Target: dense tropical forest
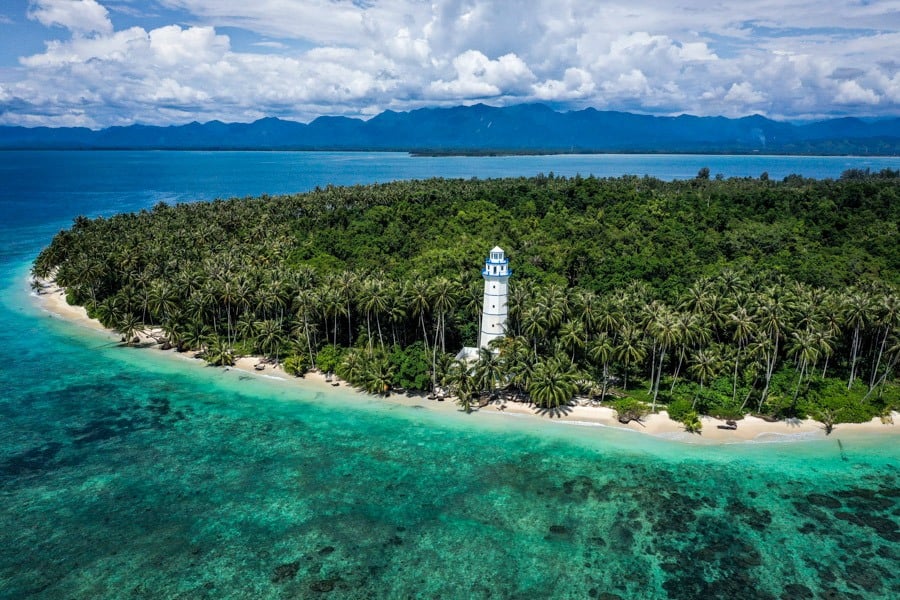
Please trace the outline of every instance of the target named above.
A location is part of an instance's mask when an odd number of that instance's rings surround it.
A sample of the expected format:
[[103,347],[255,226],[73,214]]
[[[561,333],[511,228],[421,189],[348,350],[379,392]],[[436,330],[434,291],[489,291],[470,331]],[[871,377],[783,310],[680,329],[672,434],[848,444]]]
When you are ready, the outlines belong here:
[[[698,413],[734,418],[748,412],[778,418],[808,415],[827,423],[868,420],[900,406],[896,369],[900,356],[900,172],[849,171],[837,180],[712,177],[705,168],[692,180],[666,182],[652,178],[537,177],[493,180],[424,180],[342,188],[329,187],[302,194],[155,206],[152,210],[95,219],[80,217],[39,254],[33,268],[36,289],[51,278],[67,290],[67,299],[130,340],[141,330],[158,327],[177,350],[199,350],[210,364],[229,365],[237,355],[260,354],[300,376],[311,367],[332,372],[373,393],[448,387],[467,409],[475,399],[499,392],[552,408],[567,404],[577,393],[616,405],[620,415],[635,416],[664,407],[690,429],[699,427]],[[488,250],[502,245],[512,265],[507,336],[472,364],[453,359],[460,347],[476,343],[483,287],[480,270]]]

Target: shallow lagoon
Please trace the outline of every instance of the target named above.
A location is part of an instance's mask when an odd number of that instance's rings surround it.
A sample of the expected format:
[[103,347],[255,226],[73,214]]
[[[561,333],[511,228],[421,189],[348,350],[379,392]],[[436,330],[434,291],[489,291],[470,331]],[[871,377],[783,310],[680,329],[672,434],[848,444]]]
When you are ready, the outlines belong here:
[[4,547],[0,551],[0,579],[5,597],[307,597],[330,592],[339,597],[412,597],[801,598],[805,597],[888,598],[900,593],[896,569],[900,556],[900,452],[892,437],[842,439],[839,427],[828,441],[695,447],[614,429],[562,425],[498,415],[446,414],[357,397],[339,389],[326,394],[233,371],[205,367],[173,354],[117,347],[111,337],[38,313],[21,281],[3,294],[13,315],[34,320],[34,351],[0,374],[0,384],[9,393],[1,404]]
[[[568,426],[500,416],[444,414],[371,400],[299,391],[285,383],[196,365],[174,355],[116,347],[110,337],[64,323],[34,308],[26,286],[27,262],[56,229],[80,212],[99,214],[149,205],[160,198],[128,189],[97,192],[109,180],[98,174],[48,184],[28,210],[8,210],[14,195],[6,187],[0,267],[0,511],[0,596],[11,598],[205,597],[210,598],[353,597],[888,598],[900,596],[900,450],[894,436],[866,440],[834,434],[826,441],[710,447],[686,445],[605,428]],[[74,201],[65,186],[83,185]],[[162,176],[158,187],[178,186]],[[20,209],[32,196],[17,196]]]

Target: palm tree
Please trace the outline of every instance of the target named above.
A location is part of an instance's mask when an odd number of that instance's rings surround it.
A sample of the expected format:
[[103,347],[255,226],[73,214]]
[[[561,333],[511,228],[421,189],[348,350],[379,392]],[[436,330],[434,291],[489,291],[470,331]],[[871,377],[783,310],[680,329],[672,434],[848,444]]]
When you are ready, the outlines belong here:
[[503,362],[498,354],[491,349],[485,348],[478,348],[478,358],[474,367],[474,374],[475,382],[480,390],[486,390],[489,394],[493,394],[497,384],[503,378]]
[[700,315],[685,311],[676,313],[676,320],[678,331],[678,339],[681,341],[679,353],[679,359],[672,380],[669,394],[673,393],[689,348],[697,349],[709,343],[711,336],[710,330],[704,326],[703,320]]
[[143,321],[131,312],[126,312],[120,319],[115,328],[124,338],[127,345],[132,345],[138,334],[143,328]]
[[405,295],[407,287],[395,282],[390,282],[387,286],[386,292],[388,299],[388,306],[386,312],[391,323],[392,339],[394,345],[398,345],[397,325],[403,323],[407,315],[406,310],[408,305],[408,301]]
[[206,359],[207,363],[216,366],[230,366],[234,364],[234,358],[233,353],[227,341],[218,336],[213,336],[207,343]]
[[682,419],[682,423],[688,433],[699,433],[702,429],[702,422],[699,417],[699,416],[695,411],[691,411]]
[[467,413],[471,412],[472,401],[475,390],[475,378],[468,363],[463,359],[458,359],[453,362],[446,377],[446,382],[452,391],[453,395],[457,398],[457,402]]
[[613,336],[622,326],[623,316],[609,299],[604,299],[599,310],[599,314],[596,318],[596,327],[598,331],[605,332]]
[[446,278],[440,277],[432,281],[431,290],[431,305],[438,318],[438,326],[440,331],[441,351],[446,352],[445,338],[446,316],[455,306],[458,299],[458,291],[451,281]]
[[508,292],[508,316],[509,322],[515,326],[515,335],[521,334],[521,330],[518,326],[521,321],[521,316],[526,307],[531,296],[528,286],[521,282],[510,282]]
[[528,389],[532,402],[538,406],[549,408],[558,408],[572,399],[576,390],[577,373],[572,362],[557,357],[553,357],[535,364],[533,377]]
[[532,340],[533,349],[536,355],[538,350],[538,339],[542,338],[549,328],[549,324],[542,310],[535,306],[533,307],[528,307],[521,316],[522,329],[522,333],[527,336]]
[[659,358],[656,370],[656,378],[652,385],[653,397],[651,412],[655,413],[661,375],[662,370],[667,350],[678,342],[680,333],[679,322],[674,313],[665,306],[658,313],[655,319],[650,323],[648,328],[656,343],[659,348]]
[[180,352],[183,348],[183,341],[186,330],[186,324],[180,311],[176,311],[168,315],[168,317],[161,325],[162,330],[169,344],[173,346]]
[[425,315],[430,311],[431,305],[431,296],[430,285],[428,281],[420,277],[414,277],[407,287],[406,296],[408,300],[410,311],[413,316],[417,316],[422,330],[426,353],[429,346],[427,329],[425,323]]
[[[381,348],[385,348],[380,323],[380,315],[386,312],[389,305],[389,298],[386,288],[386,284],[382,279],[376,278],[364,280],[359,293],[361,304],[366,313],[367,323],[367,330],[370,330],[371,315],[375,313],[378,334]],[[371,349],[371,334],[369,334],[370,346]]]
[[808,329],[800,331],[796,331],[792,333],[792,344],[788,352],[796,357],[797,362],[800,369],[796,388],[793,399],[794,404],[796,402],[802,382],[807,369],[810,365],[814,364],[818,356],[818,351],[816,347],[816,340],[812,331]]
[[844,298],[844,316],[846,324],[853,327],[853,333],[851,345],[850,368],[850,374],[847,389],[850,389],[856,376],[857,357],[861,341],[860,331],[867,324],[871,307],[871,299],[867,294],[859,290],[853,290]]
[[585,332],[590,335],[596,330],[597,323],[601,315],[601,308],[600,303],[597,297],[593,292],[585,290],[577,290],[574,296],[574,311],[584,327]]
[[881,386],[882,392],[885,383],[894,369],[900,361],[900,328],[894,326],[887,347],[884,352],[885,366],[884,370],[880,378],[875,382],[875,386],[871,387],[863,399],[864,402],[872,393],[876,387]]
[[533,353],[529,341],[522,336],[508,335],[491,342],[499,351],[508,384],[520,392],[525,391],[530,383],[533,372],[533,366],[536,361],[536,357]]
[[435,340],[432,351],[432,368],[433,378],[432,385],[436,388],[437,368],[437,356],[438,338],[440,338],[441,349],[442,354],[446,354],[445,333],[445,327],[446,315],[452,310],[456,303],[457,297],[456,290],[451,281],[447,278],[439,277],[431,282],[431,306],[437,317]]
[[594,361],[599,362],[602,366],[602,382],[601,401],[605,401],[605,396],[608,388],[609,378],[608,366],[615,350],[611,337],[604,331],[602,331],[591,341],[588,352],[589,358]]
[[760,409],[767,398],[769,387],[779,354],[779,345],[790,318],[790,312],[794,305],[792,298],[784,292],[780,286],[772,286],[765,291],[760,299],[757,311],[758,315],[759,329],[765,333],[771,341],[771,351],[768,356],[765,375],[765,385],[760,397],[759,405]]
[[256,340],[257,346],[261,349],[265,356],[273,357],[277,363],[281,346],[285,340],[285,336],[279,322],[275,320],[269,319],[264,321],[256,323]]
[[187,327],[183,335],[182,341],[185,347],[190,350],[203,350],[210,335],[208,327],[198,322],[192,322]]
[[316,307],[322,316],[325,327],[324,331],[326,344],[328,340],[328,320],[331,319],[333,324],[332,337],[332,344],[337,346],[338,323],[338,318],[344,311],[345,307],[334,286],[334,280],[326,280],[318,290],[318,295]]
[[694,397],[692,404],[692,410],[695,408],[697,399],[703,388],[705,383],[714,378],[718,374],[721,364],[718,355],[710,349],[699,349],[692,357],[691,364],[688,371],[699,378],[700,385],[698,390]]
[[165,322],[170,314],[178,309],[178,296],[173,286],[165,280],[153,280],[148,291],[148,304],[151,314],[160,322]]
[[870,375],[869,392],[874,388],[878,372],[884,352],[891,330],[900,324],[900,296],[889,292],[879,297],[877,303],[880,310],[876,320],[877,324],[884,329],[881,337],[877,357]]
[[550,285],[538,291],[536,295],[536,302],[542,312],[548,328],[552,329],[558,327],[568,314],[568,297],[564,289],[557,285]]
[[733,335],[733,339],[737,344],[737,350],[735,357],[733,383],[733,393],[732,402],[735,402],[740,359],[742,350],[749,342],[755,330],[755,324],[752,317],[744,306],[739,306],[735,311],[728,316],[731,325],[734,329]]
[[627,324],[620,329],[615,352],[616,358],[624,363],[624,380],[623,389],[627,390],[628,374],[630,365],[643,361],[646,356],[646,347],[641,332],[631,324]]
[[245,340],[250,340],[256,335],[256,321],[254,321],[253,316],[250,312],[243,312],[237,320],[235,324],[235,332],[238,339]]
[[369,361],[365,378],[367,392],[381,395],[388,395],[393,382],[394,372],[394,367],[389,362],[386,357],[378,356]]
[[574,361],[576,350],[584,348],[587,342],[585,328],[581,320],[570,320],[563,323],[559,331],[558,339],[563,346],[571,350],[571,360]]
[[315,294],[310,290],[302,290],[297,295],[295,299],[296,312],[303,331],[303,336],[306,340],[312,368],[315,368],[315,355],[313,351],[312,331],[310,322],[315,309]]
[[337,370],[338,376],[355,386],[359,386],[365,380],[366,366],[366,362],[361,350],[352,348],[345,353]]
[[347,316],[348,336],[348,347],[353,345],[352,336],[351,303],[358,291],[358,276],[352,271],[346,270],[337,276],[334,282],[334,287],[338,297],[344,304],[344,312]]

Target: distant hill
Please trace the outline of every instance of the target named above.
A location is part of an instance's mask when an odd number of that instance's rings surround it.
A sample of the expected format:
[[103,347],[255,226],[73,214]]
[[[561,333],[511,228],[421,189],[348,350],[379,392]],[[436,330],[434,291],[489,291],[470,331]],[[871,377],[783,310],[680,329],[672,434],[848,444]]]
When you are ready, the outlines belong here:
[[466,107],[420,109],[409,112],[386,111],[367,121],[342,117],[320,117],[308,124],[267,117],[252,123],[223,123],[219,121],[165,127],[136,125],[94,131],[84,128],[0,127],[0,149],[220,149],[391,150],[430,154],[454,154],[596,152],[843,154],[900,155],[900,118],[869,122],[853,118],[840,118],[802,125],[776,121],[758,115],[739,118],[682,116],[661,117],[591,109],[559,113],[540,103],[497,108],[480,104]]

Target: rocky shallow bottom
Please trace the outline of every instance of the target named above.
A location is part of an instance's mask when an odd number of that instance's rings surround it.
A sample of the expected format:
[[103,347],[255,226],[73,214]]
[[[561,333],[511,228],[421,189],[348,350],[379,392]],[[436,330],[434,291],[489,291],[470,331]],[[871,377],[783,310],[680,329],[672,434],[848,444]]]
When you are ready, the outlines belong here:
[[508,419],[493,423],[374,402],[356,407],[324,397],[298,399],[281,385],[215,369],[188,369],[172,362],[147,363],[149,353],[105,346],[94,340],[72,343],[49,331],[35,333],[44,344],[39,364],[54,371],[51,379],[29,370],[38,356],[24,357],[21,369],[0,372],[0,385],[9,392],[0,402],[0,519],[4,542],[0,548],[0,596],[55,598],[183,597],[188,598],[380,597],[505,598],[565,597],[614,598],[887,598],[900,596],[900,451],[890,445],[835,438],[816,442],[695,447],[613,430],[541,427]]

